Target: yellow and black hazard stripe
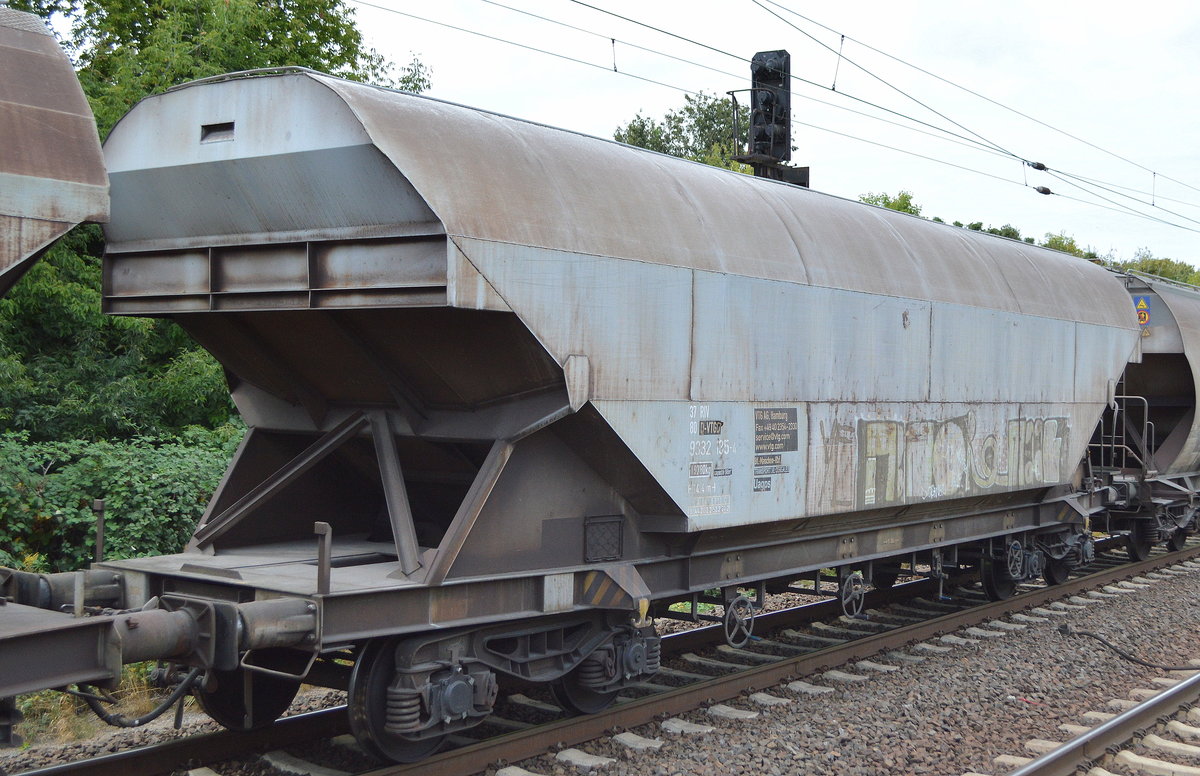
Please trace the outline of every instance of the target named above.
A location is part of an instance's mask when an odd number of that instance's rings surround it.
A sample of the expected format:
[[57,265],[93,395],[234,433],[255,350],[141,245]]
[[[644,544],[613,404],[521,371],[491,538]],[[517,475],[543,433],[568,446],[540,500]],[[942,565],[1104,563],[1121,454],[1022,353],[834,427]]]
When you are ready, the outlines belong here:
[[599,571],[593,571],[587,573],[584,579],[582,597],[583,602],[591,606],[602,608],[625,608],[629,601],[629,596],[607,573]]
[[599,608],[636,610],[639,614],[640,618],[644,620],[649,606],[650,592],[644,581],[634,567],[626,565],[599,570],[589,571],[584,575],[580,600],[583,604]]

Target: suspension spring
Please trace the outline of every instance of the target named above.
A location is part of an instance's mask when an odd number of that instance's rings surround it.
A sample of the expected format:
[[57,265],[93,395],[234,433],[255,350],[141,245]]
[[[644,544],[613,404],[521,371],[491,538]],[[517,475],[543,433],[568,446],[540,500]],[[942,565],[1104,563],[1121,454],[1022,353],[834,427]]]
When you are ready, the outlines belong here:
[[602,687],[608,682],[609,673],[603,660],[593,655],[585,659],[578,668],[578,678],[581,685],[589,687]]
[[648,639],[646,643],[646,674],[652,675],[658,672],[661,667],[661,644],[658,638],[653,639]]
[[387,691],[385,722],[385,728],[390,731],[403,732],[419,730],[421,722],[421,699],[419,693],[406,689],[389,687]]

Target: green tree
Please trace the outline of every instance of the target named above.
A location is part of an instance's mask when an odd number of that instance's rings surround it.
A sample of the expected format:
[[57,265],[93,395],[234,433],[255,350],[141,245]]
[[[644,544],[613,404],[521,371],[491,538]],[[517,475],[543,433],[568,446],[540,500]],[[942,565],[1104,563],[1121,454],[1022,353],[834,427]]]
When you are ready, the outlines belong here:
[[1139,248],[1130,260],[1119,262],[1115,265],[1117,269],[1128,271],[1137,271],[1195,285],[1200,285],[1200,274],[1194,266],[1185,262],[1166,258],[1156,258],[1148,248]]
[[137,100],[182,82],[233,71],[299,65],[346,78],[419,91],[429,88],[429,71],[415,58],[399,71],[374,50],[366,47],[351,10],[340,0],[161,0],[22,0],[29,10],[44,14],[59,12],[69,20],[72,35],[66,45],[75,58],[83,87],[91,102],[102,136]]
[[[1187,263],[1170,259],[1156,257],[1146,248],[1137,249],[1132,260],[1115,262],[1111,254],[1107,257],[1101,257],[1091,248],[1083,249],[1073,237],[1064,233],[1046,233],[1043,242],[1037,242],[1033,236],[1023,236],[1019,228],[1007,223],[1000,227],[990,226],[986,228],[981,220],[965,224],[961,221],[956,220],[950,223],[956,227],[988,233],[1063,252],[1095,262],[1105,263],[1117,269],[1139,271],[1200,286],[1200,270]],[[919,215],[922,208],[915,204],[911,192],[903,190],[893,197],[885,192],[864,194],[859,197],[861,202]],[[936,215],[931,220],[938,223],[947,223]]]
[[1038,244],[1044,247],[1063,252],[1085,259],[1094,260],[1100,258],[1093,250],[1081,248],[1073,237],[1061,232],[1057,234],[1046,233],[1044,241]]
[[902,189],[895,197],[883,192],[871,192],[860,196],[860,201],[869,204],[915,215],[920,216],[922,208],[914,202],[912,192]]
[[1010,224],[1006,224],[1000,227],[989,227],[985,230],[989,233],[1004,237],[1011,239],[1018,240],[1022,239],[1020,230]]
[[90,441],[74,440],[35,442],[22,433],[0,433],[0,565],[21,567],[37,571],[68,571],[86,566],[94,551],[94,518],[91,508],[93,498],[106,499],[106,558],[122,558],[181,551],[227,465],[244,429],[238,424],[214,430],[192,429],[176,437],[161,439],[143,437],[119,441]]
[[233,410],[220,366],[172,323],[162,320],[105,316],[100,309],[99,228],[92,226],[73,230],[0,301],[0,429],[25,430],[36,440],[113,438],[174,432],[190,425],[217,426],[229,419]]
[[732,157],[738,153],[738,144],[734,138],[734,110],[732,100],[701,92],[697,95],[686,95],[684,106],[677,110],[669,110],[660,122],[639,112],[631,121],[615,130],[614,139],[621,142],[695,161],[744,172],[751,171],[748,166],[735,161]]
[[[221,366],[169,321],[106,317],[100,313],[100,258],[104,245],[97,226],[76,228],[24,276],[0,303],[0,430],[25,430],[31,440],[94,439],[173,434],[190,425],[216,426],[228,420],[233,411]],[[61,13],[72,31],[67,44],[103,135],[136,100],[184,81],[229,71],[298,65],[360,80],[372,80],[419,92],[429,86],[429,71],[416,60],[397,71],[365,44],[343,0],[11,0],[12,7],[48,16]]]

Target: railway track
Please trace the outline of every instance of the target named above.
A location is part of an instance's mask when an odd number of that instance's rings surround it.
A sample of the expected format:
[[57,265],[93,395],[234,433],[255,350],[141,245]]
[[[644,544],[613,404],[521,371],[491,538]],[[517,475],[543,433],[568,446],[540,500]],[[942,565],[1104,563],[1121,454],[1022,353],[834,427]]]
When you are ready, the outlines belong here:
[[[1105,764],[1151,774],[1173,774],[1177,776],[1197,776],[1200,768],[1180,760],[1195,762],[1200,756],[1200,710],[1192,708],[1200,699],[1200,667],[1195,667],[1190,677],[1181,681],[1163,677],[1167,682],[1175,681],[1179,683],[1155,694],[1130,708],[1095,726],[1088,728],[1066,742],[1030,741],[1030,749],[1050,750],[1010,772],[1009,776],[1066,776],[1087,771],[1094,776],[1106,775]],[[1149,756],[1133,751],[1139,745],[1152,749],[1157,756]],[[1023,758],[1009,757],[1009,763]]]
[[[936,587],[928,582],[917,582],[874,592],[867,606],[884,607],[910,599],[923,599],[926,610],[945,611],[914,622],[900,622],[917,617],[909,607],[859,624],[862,635],[842,643],[819,646],[820,640],[835,641],[831,633],[852,631],[854,624],[838,618],[840,604],[829,601],[761,615],[755,619],[758,632],[781,633],[810,622],[835,621],[817,632],[770,639],[744,651],[714,650],[713,644],[724,639],[715,625],[664,637],[664,665],[686,664],[687,670],[668,669],[667,675],[684,680],[680,686],[645,688],[646,694],[590,716],[564,718],[530,726],[520,721],[502,733],[474,743],[464,744],[413,765],[396,765],[360,771],[371,776],[395,776],[420,773],[459,776],[480,771],[498,762],[511,763],[662,719],[909,646],[1080,593],[1200,555],[1199,542],[1178,552],[1158,554],[1140,563],[1120,563],[1071,580],[1058,586],[1027,590],[1005,601],[973,604],[968,595],[956,604],[928,600],[936,597]],[[287,718],[268,730],[252,734],[214,733],[91,760],[25,772],[29,776],[68,774],[72,776],[100,776],[168,772],[190,762],[211,762],[333,737],[346,731],[344,708],[335,708]],[[701,679],[694,678],[703,671],[722,671],[715,663],[728,661],[728,673]],[[712,658],[694,656],[706,648],[716,655]],[[737,660],[757,662],[732,669]],[[1108,557],[1096,565],[1113,564],[1116,560]],[[796,647],[796,636],[807,645]]]

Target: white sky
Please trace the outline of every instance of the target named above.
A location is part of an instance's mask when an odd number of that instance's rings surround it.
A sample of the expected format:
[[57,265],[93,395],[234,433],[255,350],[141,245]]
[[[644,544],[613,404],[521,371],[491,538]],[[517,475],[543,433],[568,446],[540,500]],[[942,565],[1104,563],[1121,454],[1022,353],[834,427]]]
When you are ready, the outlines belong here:
[[[793,118],[825,129],[795,126],[793,163],[810,166],[813,188],[852,199],[871,191],[912,191],[925,216],[998,226],[1009,223],[1040,240],[1048,232],[1064,232],[1099,253],[1126,259],[1143,246],[1158,256],[1200,263],[1200,2],[1152,0],[1132,6],[1077,0],[921,0],[911,3],[844,0],[837,2],[776,1],[847,36],[843,54],[964,127],[1019,156],[1065,172],[1131,188],[1145,204],[1105,191],[1087,193],[1005,157],[947,142],[805,99],[811,97],[879,115],[846,94],[970,135],[842,60],[835,93],[801,83],[800,78],[831,86],[838,57],[749,0],[587,0],[590,4],[749,59],[755,51],[785,48],[792,54]],[[433,71],[431,96],[607,138],[640,111],[655,118],[684,103],[683,92],[612,72],[614,44],[619,70],[690,90],[720,93],[749,86],[749,64],[563,0],[497,0],[509,6],[578,26],[603,37],[571,30],[478,0],[370,0],[374,4],[595,63],[589,67],[349,1],[369,44],[393,61],[404,64],[415,54]],[[876,54],[854,40],[873,46],[1136,163],[1123,161]],[[1056,196],[1041,196],[1024,183],[1114,208],[1102,196],[1188,228],[1180,228]],[[853,135],[998,176],[1001,180],[841,137],[825,130]],[[836,49],[840,37],[776,7],[777,13]],[[729,73],[724,74],[633,49],[628,43],[663,52]],[[1154,189],[1157,207],[1148,205]]]

